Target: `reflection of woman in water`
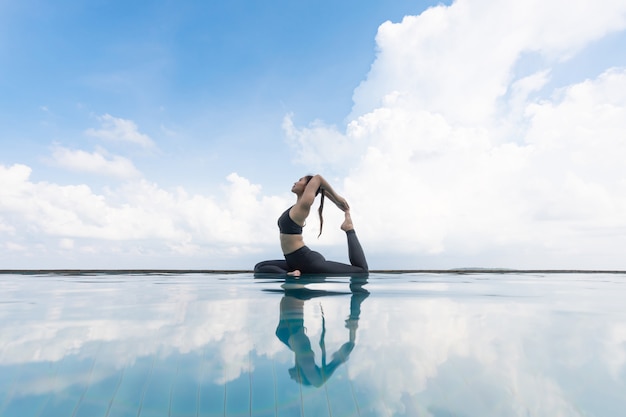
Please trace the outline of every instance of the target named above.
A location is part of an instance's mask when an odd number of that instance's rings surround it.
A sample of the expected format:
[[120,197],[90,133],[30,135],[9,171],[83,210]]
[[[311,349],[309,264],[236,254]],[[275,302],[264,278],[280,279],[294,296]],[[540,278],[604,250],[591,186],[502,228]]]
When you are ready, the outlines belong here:
[[[280,320],[276,332],[277,337],[295,353],[295,366],[289,370],[291,378],[304,385],[311,385],[319,387],[325,383],[339,366],[347,360],[355,345],[356,335],[360,313],[360,306],[363,300],[370,294],[362,289],[358,292],[354,292],[351,298],[350,315],[346,322],[346,326],[349,330],[349,339],[332,356],[330,363],[326,363],[325,334],[325,320],[322,311],[322,330],[319,343],[321,350],[321,367],[315,363],[315,355],[311,347],[311,343],[305,332],[303,313],[304,301],[297,290],[287,294],[281,299],[280,308]],[[305,293],[301,293],[307,298]]]
[[[278,225],[280,232],[280,241],[285,260],[274,260],[259,262],[254,269],[254,273],[277,273],[298,276],[302,274],[344,274],[367,273],[368,267],[363,250],[356,235],[350,214],[350,208],[346,200],[335,192],[328,182],[320,175],[303,177],[294,184],[291,190],[297,197],[296,203],[285,211],[278,219]],[[318,210],[320,221],[320,236],[322,231],[323,221],[322,213],[325,196],[329,198],[337,207],[345,213],[345,219],[341,226],[342,230],[346,232],[350,265],[326,260],[320,253],[311,250],[305,245],[302,234],[302,230],[317,194],[321,194],[320,206]]]

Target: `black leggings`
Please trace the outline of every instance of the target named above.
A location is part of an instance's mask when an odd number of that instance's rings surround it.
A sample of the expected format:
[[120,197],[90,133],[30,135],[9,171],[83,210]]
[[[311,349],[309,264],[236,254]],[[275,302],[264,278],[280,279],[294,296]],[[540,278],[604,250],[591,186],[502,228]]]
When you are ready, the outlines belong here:
[[291,271],[298,270],[303,274],[341,274],[368,273],[368,265],[362,248],[354,230],[350,230],[346,232],[348,244],[348,252],[351,265],[326,260],[320,253],[313,251],[306,246],[286,255],[284,260],[274,260],[264,261],[257,264],[254,269],[254,273],[270,273],[285,274]]

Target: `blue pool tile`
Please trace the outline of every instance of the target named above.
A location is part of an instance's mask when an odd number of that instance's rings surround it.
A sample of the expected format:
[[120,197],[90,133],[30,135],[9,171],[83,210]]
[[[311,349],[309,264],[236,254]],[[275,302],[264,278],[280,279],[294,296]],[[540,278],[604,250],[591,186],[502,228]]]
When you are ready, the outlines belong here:
[[332,377],[327,381],[326,386],[327,392],[331,392],[333,394],[328,396],[328,401],[330,404],[331,416],[342,415],[351,416],[358,415],[358,408],[352,387],[352,382],[348,377],[346,367],[338,369]]
[[276,371],[276,394],[277,417],[295,417],[303,415],[302,395],[301,386],[293,380],[290,377],[288,369],[293,365],[289,364],[281,364],[281,367],[277,362]]
[[[141,408],[140,414],[134,414],[134,416],[147,417],[162,417],[166,416],[170,417],[179,417],[178,415],[174,414],[168,414],[168,410],[148,409],[150,410],[142,409]],[[112,415],[109,417],[117,417],[113,415]]]
[[0,366],[0,406],[4,398],[4,397],[8,395],[10,390],[14,386],[14,382],[19,372],[19,367],[14,365],[12,366]]
[[36,416],[41,417],[48,417],[71,416],[78,404],[80,396],[68,397],[55,396],[51,397],[49,401],[47,401],[43,407],[41,412]]
[[[131,417],[144,416],[144,413],[139,414],[140,410],[137,408],[132,406],[116,404],[113,404],[108,410],[104,417]],[[164,415],[160,414],[162,416]]]
[[147,374],[136,374],[128,372],[125,372],[120,375],[120,381],[112,401],[112,406],[120,406],[138,408],[140,404],[144,388],[146,384]]
[[254,371],[251,377],[251,404],[252,416],[257,417],[274,417],[276,412],[276,394],[273,362],[264,358],[255,357],[254,362]]
[[72,415],[72,417],[84,417],[105,416],[109,408],[108,402],[94,402],[83,399],[79,404]]
[[210,381],[204,380],[200,382],[198,389],[198,415],[203,416],[221,416],[225,415],[224,409],[225,403],[225,389],[224,385],[214,383]]
[[113,374],[102,379],[91,383],[87,389],[84,396],[84,400],[95,402],[101,402],[110,403],[118,390],[123,374],[120,369]]
[[377,393],[370,390],[363,389],[359,381],[353,381],[353,393],[355,405],[359,416],[363,417],[372,416],[378,416],[382,414],[377,411],[377,407],[384,402]]
[[170,412],[172,416],[187,417],[195,417],[198,412],[198,383],[193,374],[184,372],[180,369],[171,389],[171,397]]
[[141,405],[142,414],[157,411],[164,413],[164,415],[169,415],[171,402],[172,388],[173,382],[176,376],[176,371],[175,367],[169,368],[161,366],[155,367],[147,382]]
[[330,406],[328,393],[326,385],[321,387],[302,387],[302,400],[303,416],[308,417],[318,416],[321,417],[328,417],[332,416]]
[[19,396],[11,398],[7,398],[6,402],[0,407],[0,416],[5,417],[16,416],[37,416],[49,400],[49,395],[38,395],[36,396]]
[[231,381],[226,382],[225,387],[225,411],[226,415],[249,415],[251,409],[250,398],[251,394],[250,387],[250,376],[248,372],[242,371],[242,374],[237,378]]

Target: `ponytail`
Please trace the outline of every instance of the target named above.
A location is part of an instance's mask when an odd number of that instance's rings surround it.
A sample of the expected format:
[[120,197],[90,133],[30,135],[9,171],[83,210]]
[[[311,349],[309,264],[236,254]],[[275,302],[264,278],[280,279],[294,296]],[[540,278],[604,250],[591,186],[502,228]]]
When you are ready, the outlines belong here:
[[[320,205],[318,209],[318,213],[320,222],[320,231],[318,237],[319,238],[320,237],[322,233],[323,223],[323,215],[322,215],[324,204],[325,196],[325,192],[322,188],[321,185],[316,192],[316,196],[321,193],[321,200]],[[308,175],[305,177],[307,180],[307,185],[313,177],[313,175]]]
[[318,209],[319,218],[320,222],[320,231],[318,237],[319,238],[320,237],[322,233],[323,223],[323,215],[322,215],[324,204],[325,195],[325,191],[321,189],[321,186],[320,188],[316,194],[321,192],[321,200],[320,205]]

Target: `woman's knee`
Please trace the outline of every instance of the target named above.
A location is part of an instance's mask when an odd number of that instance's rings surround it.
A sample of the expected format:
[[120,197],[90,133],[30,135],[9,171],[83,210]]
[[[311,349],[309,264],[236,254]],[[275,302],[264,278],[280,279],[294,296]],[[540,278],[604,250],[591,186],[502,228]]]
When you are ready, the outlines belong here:
[[263,261],[256,264],[254,268],[254,272],[269,273],[286,273],[286,263],[280,260],[268,261]]
[[267,261],[262,261],[258,263],[254,266],[254,271],[257,272],[258,272],[258,270],[264,267],[267,263]]

